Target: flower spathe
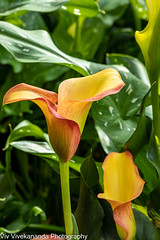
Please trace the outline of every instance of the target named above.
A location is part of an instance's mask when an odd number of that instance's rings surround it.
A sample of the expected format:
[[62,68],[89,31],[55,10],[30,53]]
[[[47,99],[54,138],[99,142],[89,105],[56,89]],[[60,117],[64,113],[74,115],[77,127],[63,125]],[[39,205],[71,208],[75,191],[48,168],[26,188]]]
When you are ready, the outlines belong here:
[[148,9],[149,21],[147,25],[144,30],[140,31],[137,31],[135,35],[137,41],[142,51],[145,61],[147,69],[150,75],[150,70],[154,71],[154,76],[156,73],[159,74],[159,69],[160,59],[159,54],[160,56],[160,1],[156,0],[146,0],[147,8]]
[[111,204],[113,211],[113,217],[116,223],[117,231],[119,235],[122,240],[133,240],[135,236],[136,232],[136,226],[134,217],[131,204],[131,201],[139,196],[143,190],[144,182],[139,175],[138,169],[133,160],[132,156],[128,150],[122,153],[118,153],[114,152],[109,154],[105,159],[102,167],[104,172],[103,179],[104,189],[104,193],[98,194],[98,198],[102,198],[107,200]]
[[58,94],[56,93],[22,83],[15,86],[10,89],[5,95],[3,101],[3,105],[24,100],[30,100],[37,104],[41,109],[45,116],[48,128],[48,132],[51,144],[53,148],[61,160],[66,162],[70,160],[75,153],[77,149],[87,116],[90,108],[93,101],[98,100],[108,95],[114,94],[118,92],[125,85],[121,78],[118,72],[115,69],[109,68],[102,71],[92,75],[85,77],[69,79],[62,82],[59,87]]

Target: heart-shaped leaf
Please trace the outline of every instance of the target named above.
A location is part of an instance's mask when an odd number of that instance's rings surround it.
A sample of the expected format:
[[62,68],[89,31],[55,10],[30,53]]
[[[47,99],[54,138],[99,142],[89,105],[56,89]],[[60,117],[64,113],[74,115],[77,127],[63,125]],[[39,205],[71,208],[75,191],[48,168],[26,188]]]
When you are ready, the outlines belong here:
[[88,75],[88,71],[82,61],[76,58],[70,56],[66,54],[56,47],[47,31],[42,30],[38,30],[32,31],[24,30],[9,23],[0,21],[0,44],[10,52],[18,61],[23,62],[44,62],[60,64],[67,66],[79,72],[83,75]]
[[138,119],[137,114],[140,108],[141,103],[143,98],[148,91],[149,87],[137,78],[130,72],[123,68],[122,69],[118,68],[123,80],[126,84],[119,93],[111,96],[108,96],[99,101],[94,103],[92,109],[92,114],[95,121],[95,125],[104,149],[108,153],[116,150],[120,150],[120,149],[132,135],[136,128]]

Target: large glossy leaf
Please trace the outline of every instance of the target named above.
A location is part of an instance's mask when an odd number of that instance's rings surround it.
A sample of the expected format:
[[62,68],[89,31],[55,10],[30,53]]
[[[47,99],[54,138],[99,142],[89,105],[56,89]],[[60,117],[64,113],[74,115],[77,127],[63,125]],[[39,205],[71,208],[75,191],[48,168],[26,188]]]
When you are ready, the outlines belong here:
[[[46,142],[28,141],[23,140],[21,141],[15,141],[10,143],[10,147],[11,146],[22,151],[35,155],[43,159],[48,162],[48,163],[55,171],[59,172],[59,159],[58,157],[49,144]],[[78,172],[80,172],[80,168],[83,161],[83,159],[76,157],[72,157],[74,158],[70,160],[69,164],[71,168]]]
[[88,75],[88,71],[81,61],[64,53],[56,47],[47,31],[40,30],[30,31],[24,30],[13,25],[5,22],[0,21],[0,44],[6,48],[18,61],[23,62],[42,62],[55,63],[65,65],[70,67],[79,72],[83,75]]
[[99,101],[94,103],[92,109],[92,114],[95,121],[96,128],[100,138],[100,140],[105,151],[108,153],[112,151],[118,151],[126,142],[130,138],[134,132],[137,126],[137,122],[138,120],[137,115],[143,98],[147,92],[149,87],[137,78],[130,72],[125,68],[121,68],[117,67],[118,68],[123,80],[127,84],[119,93],[112,96],[108,96],[103,99]]
[[99,177],[97,167],[94,160],[92,156],[89,156],[83,163],[81,167],[81,173],[86,186],[91,189],[97,186],[99,181]]
[[91,189],[86,186],[84,180],[82,179],[81,178],[80,194],[77,208],[75,214],[79,230],[80,235],[81,233],[89,236],[89,239],[93,240],[95,239],[99,239],[101,229],[102,225],[102,221],[104,216],[104,213],[102,208],[96,196]]
[[99,11],[98,3],[96,1],[92,0],[80,0],[82,1],[76,0],[70,0],[66,5],[61,8],[65,10],[66,10],[76,15],[81,15],[87,17],[93,17],[99,14],[100,10]]
[[153,164],[147,157],[147,146],[146,146],[142,148],[136,156],[134,160],[138,168],[143,175],[143,178],[145,182],[146,183],[144,187],[144,191],[148,194],[154,190],[158,185],[159,183],[158,172]]
[[146,113],[145,108],[146,110],[147,100],[149,96],[150,91],[150,89],[144,98],[143,98],[140,111],[140,115],[137,126],[136,130],[129,140],[125,143],[124,147],[125,151],[127,148],[133,155],[134,156],[147,144],[148,144],[150,138],[152,125],[151,119],[149,117],[145,116]]
[[[60,65],[53,64],[49,63],[26,63],[28,64],[24,64],[23,72],[22,72],[16,76],[17,83],[21,83],[22,80],[22,78],[24,83],[28,83],[28,84],[37,86],[38,87],[42,87],[47,83],[56,80],[63,74],[68,71],[68,68],[64,66]],[[52,91],[57,91],[56,84],[52,84]]]
[[135,240],[155,240],[156,238],[156,236],[154,228],[152,222],[142,213],[134,209],[134,214],[136,222],[137,229],[136,236]]
[[9,2],[5,0],[7,2],[6,7],[3,12],[1,9],[0,16],[6,16],[17,12],[18,11],[26,10],[30,11],[45,12],[51,12],[56,10],[62,6],[67,2],[70,0],[39,0],[37,3],[37,0],[28,0],[30,1],[24,0],[17,0],[9,4]]
[[5,148],[7,149],[9,147],[10,143],[11,143],[22,138],[30,136],[40,139],[46,139],[45,136],[44,132],[37,126],[26,120],[23,121],[16,126],[12,131],[7,140]]
[[102,15],[103,22],[108,26],[109,26],[113,25],[114,21],[115,21],[121,17],[124,13],[129,3],[129,0],[122,0],[124,1],[115,0],[109,1],[111,0],[100,0],[99,2],[100,8],[106,12],[106,14],[104,15]]

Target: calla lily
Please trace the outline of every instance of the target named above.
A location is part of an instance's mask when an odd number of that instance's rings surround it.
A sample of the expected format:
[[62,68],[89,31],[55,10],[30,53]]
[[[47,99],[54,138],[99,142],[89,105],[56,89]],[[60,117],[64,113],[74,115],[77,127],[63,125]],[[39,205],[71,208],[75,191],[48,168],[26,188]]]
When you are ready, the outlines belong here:
[[149,20],[148,24],[147,25],[143,31],[137,31],[135,35],[137,41],[142,51],[145,61],[148,72],[153,71],[155,76],[157,73],[159,76],[160,62],[160,14],[160,1],[156,0],[146,0],[148,10]]
[[109,68],[97,73],[90,76],[78,78],[69,79],[62,82],[59,87],[58,94],[32,86],[23,83],[15,86],[8,91],[5,95],[3,100],[3,104],[7,104],[24,100],[30,100],[37,104],[40,107],[44,114],[46,119],[48,128],[48,132],[51,144],[53,148],[59,157],[61,161],[68,162],[75,153],[77,149],[84,126],[88,113],[93,101],[98,100],[108,95],[114,94],[118,92],[125,85],[121,78],[118,72],[114,69]]
[[122,153],[116,153],[114,152],[109,154],[105,159],[102,167],[104,172],[103,180],[104,186],[104,193],[98,194],[98,198],[102,198],[107,200],[110,203],[113,210],[113,215],[116,225],[118,234],[122,240],[133,240],[135,236],[136,230],[136,226],[132,209],[131,201],[139,196],[143,190],[144,182],[139,175],[138,170],[135,164],[134,164],[132,156],[129,151],[126,151]]

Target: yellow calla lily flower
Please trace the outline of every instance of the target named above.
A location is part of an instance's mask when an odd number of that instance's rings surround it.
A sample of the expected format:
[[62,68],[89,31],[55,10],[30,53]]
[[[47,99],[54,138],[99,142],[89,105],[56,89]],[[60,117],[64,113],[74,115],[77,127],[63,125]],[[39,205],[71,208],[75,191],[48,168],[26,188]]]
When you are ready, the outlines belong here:
[[23,83],[15,86],[8,91],[5,95],[3,101],[3,105],[24,100],[30,100],[37,104],[40,107],[44,114],[46,119],[48,128],[48,132],[51,144],[53,148],[61,160],[65,162],[69,161],[75,153],[77,149],[84,126],[88,113],[93,101],[98,100],[108,95],[114,94],[118,92],[125,85],[121,78],[118,72],[114,69],[109,68],[97,73],[90,76],[78,78],[69,79],[62,82],[59,87],[58,94],[32,86]]
[[133,240],[135,236],[136,232],[136,225],[131,205],[131,201],[139,196],[143,190],[144,182],[139,175],[137,166],[134,163],[132,156],[128,150],[122,153],[118,153],[114,152],[109,154],[105,159],[102,167],[104,172],[103,180],[104,186],[104,193],[98,194],[98,198],[102,198],[107,200],[111,204],[113,211],[113,215],[116,225],[117,231],[119,235],[122,240]]
[[154,75],[158,73],[156,72],[159,72],[160,62],[160,57],[159,59],[160,51],[160,25],[160,1],[156,0],[146,0],[147,8],[148,9],[149,21],[147,25],[143,31],[137,31],[135,35],[136,40],[140,47],[142,51],[145,61],[148,72],[150,73],[150,71],[154,71]]

